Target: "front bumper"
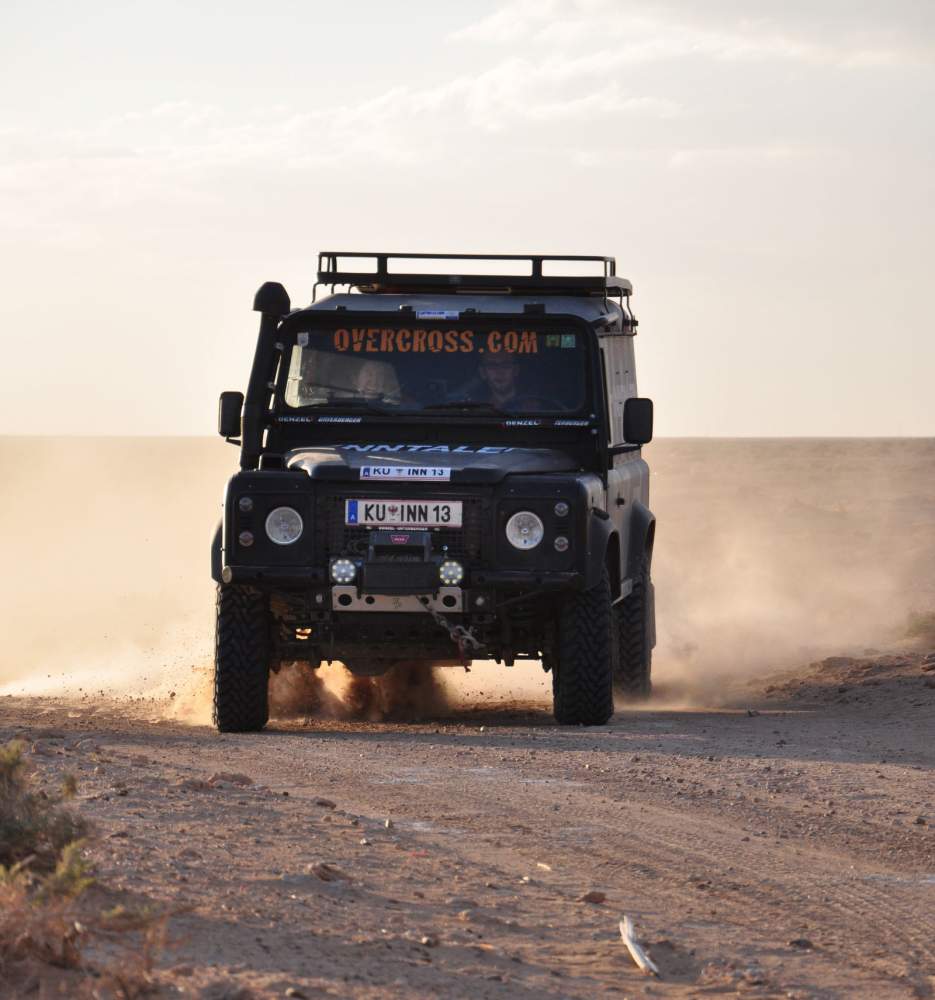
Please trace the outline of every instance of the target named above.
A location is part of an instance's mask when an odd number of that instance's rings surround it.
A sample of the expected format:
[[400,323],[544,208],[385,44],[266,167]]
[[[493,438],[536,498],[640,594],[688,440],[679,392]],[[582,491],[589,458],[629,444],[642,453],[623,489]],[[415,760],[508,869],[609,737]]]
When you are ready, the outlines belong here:
[[[378,596],[377,590],[355,585],[346,588],[330,587],[327,570],[307,567],[241,566],[223,565],[221,573],[222,582],[229,584],[249,584],[265,589],[316,589],[325,585],[330,589],[350,590],[356,594]],[[518,570],[467,570],[466,588],[498,591],[534,590],[559,591],[564,590],[575,591],[585,588],[585,579],[583,573],[576,571],[545,572]],[[412,593],[437,593],[455,588],[445,588],[439,583],[435,587],[419,588]]]
[[395,613],[424,613],[427,608],[440,612],[457,613],[464,611],[466,593],[459,587],[442,587],[436,593],[419,596],[415,595],[362,593],[356,587],[335,585],[331,589],[331,610],[348,612]]

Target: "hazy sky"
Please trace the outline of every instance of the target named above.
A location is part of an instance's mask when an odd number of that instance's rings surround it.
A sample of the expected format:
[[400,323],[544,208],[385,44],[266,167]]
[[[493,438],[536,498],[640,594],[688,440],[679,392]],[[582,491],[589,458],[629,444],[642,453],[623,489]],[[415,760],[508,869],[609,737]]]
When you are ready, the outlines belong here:
[[495,3],[142,0],[84,0],[80,3],[5,0],[0,18],[0,316],[5,358],[0,370],[0,433],[212,433],[219,390],[244,387],[255,336],[254,290],[266,278],[283,281],[296,304],[310,300],[318,249],[609,253],[636,286],[640,390],[656,399],[659,434],[935,434],[935,339],[931,305],[935,221],[935,2],[839,0],[629,2],[625,0],[517,0]]

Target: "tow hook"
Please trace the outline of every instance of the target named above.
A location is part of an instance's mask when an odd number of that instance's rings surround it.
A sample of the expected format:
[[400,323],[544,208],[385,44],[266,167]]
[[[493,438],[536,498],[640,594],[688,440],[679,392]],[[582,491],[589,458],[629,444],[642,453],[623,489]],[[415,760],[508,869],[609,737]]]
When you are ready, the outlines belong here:
[[431,606],[429,596],[421,595],[418,599],[424,609],[443,630],[447,632],[450,638],[458,647],[460,657],[465,668],[471,656],[468,655],[467,649],[482,650],[484,645],[474,634],[474,628],[467,628],[461,625],[452,625],[438,612]]

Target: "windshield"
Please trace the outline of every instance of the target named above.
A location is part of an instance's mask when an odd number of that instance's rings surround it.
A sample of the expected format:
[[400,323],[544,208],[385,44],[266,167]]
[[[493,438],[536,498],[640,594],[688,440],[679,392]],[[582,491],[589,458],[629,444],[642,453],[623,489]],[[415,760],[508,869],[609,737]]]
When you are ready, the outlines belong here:
[[374,409],[389,412],[487,412],[497,414],[564,413],[580,411],[586,400],[586,339],[575,331],[493,330],[350,327],[299,334],[292,352],[284,396],[287,407],[326,407]]

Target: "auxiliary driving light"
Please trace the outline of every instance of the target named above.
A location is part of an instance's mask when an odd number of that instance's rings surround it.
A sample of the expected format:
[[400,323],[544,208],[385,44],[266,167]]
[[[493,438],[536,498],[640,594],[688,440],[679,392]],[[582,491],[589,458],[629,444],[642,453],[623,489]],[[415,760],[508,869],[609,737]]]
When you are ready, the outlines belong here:
[[439,570],[439,575],[441,582],[447,586],[456,586],[464,579],[464,568],[458,561],[447,559],[441,563]]
[[339,558],[331,561],[330,572],[331,578],[335,583],[346,585],[351,583],[355,578],[357,571],[357,567],[350,559],[344,558]]
[[265,524],[266,532],[271,541],[279,545],[289,545],[295,543],[301,535],[304,527],[302,518],[296,509],[285,506],[280,506],[271,511],[267,517]]
[[534,548],[542,541],[544,534],[544,528],[541,519],[534,513],[530,511],[521,511],[511,516],[507,523],[505,531],[507,539],[512,546],[521,550],[526,550]]
[[247,530],[240,532],[238,538],[239,544],[244,547],[248,547],[253,545],[254,539],[253,533]]
[[554,513],[557,517],[562,518],[566,517],[569,513],[570,508],[568,503],[564,501],[558,501],[554,506]]
[[568,550],[569,546],[569,541],[567,537],[559,535],[554,540],[554,547],[556,551],[562,553]]

